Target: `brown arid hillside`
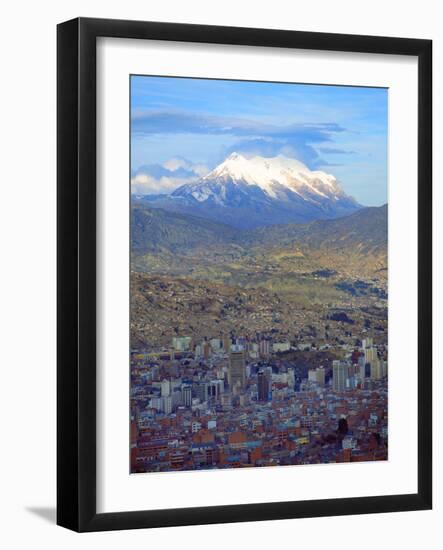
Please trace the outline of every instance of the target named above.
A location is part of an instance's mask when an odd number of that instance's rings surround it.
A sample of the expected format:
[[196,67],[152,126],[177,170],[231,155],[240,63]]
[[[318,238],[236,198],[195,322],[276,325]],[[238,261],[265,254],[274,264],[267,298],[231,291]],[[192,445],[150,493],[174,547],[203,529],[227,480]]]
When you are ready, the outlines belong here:
[[292,317],[292,325],[296,320],[298,314],[291,313],[290,305],[265,289],[248,290],[219,283],[174,277],[159,276],[133,272],[131,276],[131,327],[133,347],[144,346],[148,342],[154,347],[169,345],[173,336],[187,334],[197,339],[227,335],[234,327],[239,331],[245,330],[266,332],[270,326]]
[[276,341],[285,341],[296,333],[320,344],[328,342],[345,327],[350,333],[361,334],[367,320],[371,320],[372,325],[386,325],[386,309],[378,307],[369,308],[362,305],[352,311],[352,326],[331,319],[331,312],[336,310],[331,304],[323,304],[312,302],[305,306],[298,304],[298,297],[291,294],[283,295],[264,288],[250,289],[213,282],[180,277],[161,276],[136,272],[131,272],[131,348],[136,349],[158,349],[169,346],[173,336],[182,335],[191,336],[195,342],[208,338],[227,336],[232,330],[237,334],[253,334],[258,331],[263,335],[269,335]]

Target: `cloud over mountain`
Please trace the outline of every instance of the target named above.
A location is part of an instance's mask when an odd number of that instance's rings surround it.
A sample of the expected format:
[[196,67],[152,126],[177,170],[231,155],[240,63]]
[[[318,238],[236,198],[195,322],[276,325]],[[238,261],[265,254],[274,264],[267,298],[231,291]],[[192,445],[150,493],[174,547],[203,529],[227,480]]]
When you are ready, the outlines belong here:
[[[270,124],[245,118],[208,115],[176,111],[138,110],[132,114],[132,131],[134,135],[175,134],[195,134],[239,137],[238,141],[224,151],[225,156],[234,151],[249,155],[275,156],[281,154],[298,158],[313,168],[329,165],[327,161],[319,155],[319,145],[330,142],[334,142],[334,135],[346,131],[341,125],[333,122],[303,123],[295,123],[284,125]],[[336,147],[332,152],[338,152]]]

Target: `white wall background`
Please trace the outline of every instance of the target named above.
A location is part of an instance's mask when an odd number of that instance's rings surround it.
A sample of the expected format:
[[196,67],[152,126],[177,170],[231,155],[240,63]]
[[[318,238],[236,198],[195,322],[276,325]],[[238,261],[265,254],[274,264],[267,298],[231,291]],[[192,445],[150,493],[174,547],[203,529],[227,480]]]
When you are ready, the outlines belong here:
[[167,548],[239,548],[247,545],[257,549],[284,546],[334,549],[349,545],[362,550],[372,548],[440,548],[442,537],[440,526],[443,519],[443,487],[438,465],[443,460],[441,426],[443,410],[440,400],[443,378],[438,366],[441,362],[442,294],[438,287],[434,289],[435,449],[435,505],[433,511],[336,518],[314,519],[77,535],[55,526],[55,252],[55,93],[55,24],[77,16],[84,16],[278,28],[301,30],[430,38],[434,40],[434,144],[435,280],[442,277],[442,254],[439,248],[442,225],[436,215],[443,207],[442,179],[443,163],[438,154],[443,148],[443,39],[441,3],[435,0],[392,2],[373,0],[367,2],[319,0],[308,2],[277,0],[270,2],[227,0],[216,2],[205,0],[164,0],[160,2],[138,2],[134,0],[68,0],[58,3],[48,1],[32,2],[28,0],[9,3],[2,8],[1,53],[2,78],[0,107],[1,149],[0,227],[2,267],[0,273],[0,362],[2,379],[0,386],[1,451],[0,456],[0,541],[8,550],[30,546],[52,548],[95,548],[99,543],[111,549],[138,545]]

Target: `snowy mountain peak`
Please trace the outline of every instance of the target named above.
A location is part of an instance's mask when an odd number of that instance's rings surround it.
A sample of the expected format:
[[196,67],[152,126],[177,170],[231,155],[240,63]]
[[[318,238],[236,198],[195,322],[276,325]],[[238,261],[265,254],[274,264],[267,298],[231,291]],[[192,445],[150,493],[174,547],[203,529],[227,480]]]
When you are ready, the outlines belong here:
[[257,221],[264,224],[283,223],[289,221],[305,221],[337,217],[351,213],[361,207],[353,198],[346,195],[334,176],[320,170],[311,170],[299,160],[281,155],[272,158],[257,156],[250,158],[238,153],[234,152],[211,171],[194,182],[183,185],[172,193],[170,200],[162,203],[166,207],[218,220],[233,219],[233,226],[237,217],[251,217],[251,223],[257,225]]
[[268,196],[275,199],[281,194],[289,191],[307,199],[311,196],[328,197],[340,196],[344,195],[343,191],[336,181],[335,177],[322,171],[312,171],[304,164],[298,160],[281,155],[270,158],[255,156],[251,158],[247,158],[238,153],[234,152],[215,168],[193,185],[196,200],[206,200],[207,193],[201,193],[207,183],[217,181],[222,186],[227,183],[256,186]]
[[216,170],[223,166],[228,166],[233,168],[249,170],[253,168],[268,171],[289,169],[303,171],[309,171],[309,169],[301,162],[293,158],[290,158],[280,155],[273,157],[266,157],[256,156],[249,158],[233,151],[220,165],[214,169]]

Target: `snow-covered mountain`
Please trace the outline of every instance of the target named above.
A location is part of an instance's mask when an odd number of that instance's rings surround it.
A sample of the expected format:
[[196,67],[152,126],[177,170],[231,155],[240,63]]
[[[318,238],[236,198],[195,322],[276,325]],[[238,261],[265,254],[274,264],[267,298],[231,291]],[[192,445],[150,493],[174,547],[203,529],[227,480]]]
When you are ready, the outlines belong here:
[[206,175],[194,182],[183,185],[174,191],[170,197],[152,201],[152,205],[175,211],[187,213],[220,221],[237,227],[246,228],[292,222],[303,222],[319,219],[335,218],[349,214],[361,207],[352,197],[345,194],[334,176],[321,171],[312,171],[300,161],[282,156],[267,158],[256,156],[249,159],[237,153],[232,153],[228,158]]
[[264,199],[269,199],[282,201],[303,199],[314,204],[322,204],[326,200],[339,201],[343,199],[349,201],[350,197],[347,197],[333,176],[322,171],[312,171],[298,160],[285,157],[281,155],[273,158],[266,158],[258,156],[248,159],[237,153],[232,153],[228,158],[205,176],[201,178],[195,183],[186,184],[175,191],[174,196],[191,196],[199,202],[212,201],[217,204],[230,207],[230,199],[236,199],[235,195],[261,192]]

